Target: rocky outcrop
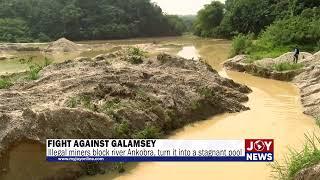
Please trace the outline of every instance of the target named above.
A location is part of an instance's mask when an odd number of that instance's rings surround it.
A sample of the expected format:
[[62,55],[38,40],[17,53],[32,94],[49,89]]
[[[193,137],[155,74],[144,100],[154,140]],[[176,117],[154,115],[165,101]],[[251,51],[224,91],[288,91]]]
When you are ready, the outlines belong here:
[[142,64],[132,64],[120,53],[100,55],[93,59],[84,57],[79,58],[75,61],[67,61],[63,63],[48,66],[40,72],[40,79],[35,81],[19,83],[6,90],[0,90],[0,152],[6,151],[11,145],[27,140],[44,143],[47,138],[125,138],[134,137],[146,128],[153,127],[166,134],[173,130],[193,121],[220,113],[227,112],[237,112],[249,109],[240,103],[248,100],[246,94],[251,91],[248,87],[236,83],[232,80],[220,77],[216,71],[201,62],[189,60],[164,54],[160,55],[156,58],[144,59]]
[[320,117],[320,65],[316,65],[308,68],[302,73],[294,79],[294,81],[299,88],[300,89],[301,99],[302,103],[305,108],[305,113],[309,115],[311,115],[315,117]]

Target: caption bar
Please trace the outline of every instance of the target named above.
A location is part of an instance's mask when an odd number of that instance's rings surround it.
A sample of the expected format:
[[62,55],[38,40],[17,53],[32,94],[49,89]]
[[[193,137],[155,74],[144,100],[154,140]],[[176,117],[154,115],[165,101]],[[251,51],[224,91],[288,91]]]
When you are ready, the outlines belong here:
[[206,161],[211,162],[218,161],[245,162],[243,161],[254,162],[270,162],[274,160],[274,140],[270,139],[257,139],[235,140],[180,140],[146,139],[48,139],[46,143],[46,148],[47,161],[52,162],[135,162],[166,161]]

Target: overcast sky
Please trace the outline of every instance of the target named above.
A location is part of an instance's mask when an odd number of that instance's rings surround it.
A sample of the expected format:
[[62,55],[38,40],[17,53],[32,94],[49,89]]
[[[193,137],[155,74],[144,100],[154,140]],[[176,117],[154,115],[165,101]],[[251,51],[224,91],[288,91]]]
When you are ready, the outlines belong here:
[[[206,4],[208,4],[213,0],[150,0],[153,2],[157,3],[162,9],[165,13],[170,14],[184,15],[195,14]],[[222,2],[224,2],[224,0],[219,0]]]

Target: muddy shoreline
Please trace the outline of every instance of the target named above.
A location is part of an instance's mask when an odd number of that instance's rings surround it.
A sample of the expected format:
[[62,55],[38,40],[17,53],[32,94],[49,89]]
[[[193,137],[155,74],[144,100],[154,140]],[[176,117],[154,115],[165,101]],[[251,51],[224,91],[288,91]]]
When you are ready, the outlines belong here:
[[245,55],[239,55],[226,61],[223,63],[224,67],[230,70],[247,73],[257,76],[265,78],[273,79],[282,81],[286,81],[294,83],[300,90],[301,102],[305,109],[305,113],[317,119],[320,115],[320,77],[320,52],[313,54],[307,53],[303,53],[300,57],[299,61],[304,67],[294,70],[278,71],[273,68],[277,63],[290,63],[292,60],[292,53],[287,53],[275,59],[269,58],[264,59],[256,61],[253,63],[248,63],[247,61],[248,57]]

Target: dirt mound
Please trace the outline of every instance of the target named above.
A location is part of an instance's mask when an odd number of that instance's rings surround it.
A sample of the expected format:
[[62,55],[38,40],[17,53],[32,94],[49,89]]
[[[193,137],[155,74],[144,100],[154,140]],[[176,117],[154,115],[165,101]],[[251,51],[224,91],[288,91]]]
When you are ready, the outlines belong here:
[[268,58],[262,59],[264,60],[257,61],[253,63],[247,63],[249,58],[245,55],[238,55],[240,56],[235,56],[235,57],[228,60],[224,63],[224,67],[225,67],[230,70],[233,70],[241,72],[245,72],[258,76],[266,78],[284,81],[290,81],[294,79],[293,78],[305,70],[302,69],[283,71],[278,71],[274,69],[274,59]]
[[50,52],[54,51],[57,52],[65,52],[78,51],[82,49],[83,48],[79,45],[65,38],[61,38],[56,41],[49,43],[48,47],[45,50],[45,51]]
[[44,144],[47,138],[121,138],[140,137],[146,133],[141,133],[151,128],[165,134],[190,122],[224,112],[237,112],[249,109],[240,103],[248,100],[246,94],[251,91],[248,87],[238,84],[233,81],[219,76],[217,72],[213,70],[203,63],[163,54],[151,59],[144,59],[142,64],[131,64],[130,61],[125,61],[123,57],[108,54],[94,59],[81,57],[78,61],[68,61],[64,63],[51,65],[43,69],[38,80],[30,82],[17,84],[7,90],[0,90],[0,148],[2,152],[12,145],[28,139]]
[[311,115],[315,117],[319,117],[320,115],[320,65],[316,65],[307,69],[307,70],[296,77],[294,81],[300,89],[301,95],[301,100],[303,105],[304,105],[306,114]]

